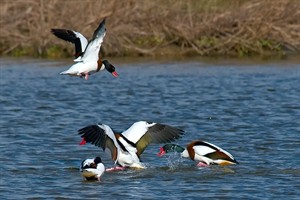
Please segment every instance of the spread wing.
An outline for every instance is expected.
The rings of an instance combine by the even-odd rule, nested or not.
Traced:
[[[139,156],[141,155],[147,146],[151,143],[166,143],[171,142],[177,139],[183,135],[184,131],[175,127],[174,127],[167,125],[156,123],[151,123],[143,121],[141,121],[133,124],[129,129],[122,133],[126,138],[136,144],[137,151]]]
[[[75,31],[63,29],[51,29],[51,32],[57,37],[61,39],[72,43],[75,44],[75,57],[77,57],[83,54],[84,50],[85,50],[88,43],[87,39],[80,33]]]
[[[105,18],[99,25],[95,31],[94,32],[93,37],[89,43],[88,44],[83,55],[82,56],[81,61],[86,62],[96,62],[98,61],[100,48],[103,42],[106,32],[105,23]]]
[[[106,127],[106,125],[90,125],[78,130],[78,134],[87,142],[92,144],[103,149],[104,152],[107,149],[109,149],[111,154],[112,159],[115,160],[117,159],[117,147],[118,145],[115,138],[114,134],[111,129]]]

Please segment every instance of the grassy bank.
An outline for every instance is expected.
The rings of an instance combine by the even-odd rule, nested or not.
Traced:
[[[101,19],[107,17],[107,34],[102,47],[102,54],[106,56],[171,56],[178,55],[183,56],[192,55],[215,56],[222,55],[239,57],[257,55],[281,55],[300,52],[300,0],[187,0],[183,1],[169,0],[153,0],[149,1],[135,0],[67,0],[63,1],[59,0],[0,0],[1,5],[0,20],[0,55],[41,57],[56,58],[67,57],[73,54],[73,45],[60,40],[50,33],[50,28],[65,28],[79,31],[89,38]]]

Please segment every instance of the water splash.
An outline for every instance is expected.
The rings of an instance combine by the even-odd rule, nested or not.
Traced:
[[[171,169],[169,170],[174,170],[178,168],[181,164],[182,162],[182,158],[180,154],[181,153],[175,152],[173,153],[169,153],[167,156],[167,166]]]

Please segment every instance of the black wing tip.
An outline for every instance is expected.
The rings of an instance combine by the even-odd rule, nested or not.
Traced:
[[[61,29],[59,29],[55,28],[51,28],[50,31],[52,32],[56,31]]]
[[[106,18],[104,18],[100,23],[97,29],[98,30],[102,29],[104,26],[105,31],[106,30],[105,25]]]
[[[60,30],[62,29],[56,29],[54,28],[49,31],[56,36],[57,36],[58,32],[62,31]]]
[[[183,129],[175,127],[176,126],[168,126],[167,124],[167,128],[168,127],[172,130],[176,132],[181,135],[185,134],[185,131]]]
[[[52,28],[51,31],[54,35],[55,34],[68,31],[70,30],[56,28]]]
[[[185,131],[179,128],[171,126],[167,126],[170,128],[170,134],[174,135],[172,136],[174,137],[170,138],[170,142],[172,142],[182,137],[185,133]]]
[[[102,21],[101,20],[100,24],[105,24],[106,20],[106,17],[104,17]]]
[[[103,19],[100,23],[97,28],[94,32],[93,37],[93,39],[97,37],[101,37],[102,36],[103,38],[106,31],[105,24],[105,19]]]
[[[73,30],[64,29],[60,29],[52,28],[51,31],[51,33],[55,35],[57,37],[63,40],[73,43],[75,43],[75,41],[77,37]]]
[[[88,129],[93,128],[97,128],[98,126],[94,124],[93,125],[89,125],[82,128],[78,130],[78,134],[84,134]]]
[[[98,125],[92,124],[94,125],[89,125],[78,130],[78,134],[88,143],[92,144],[101,148],[104,150],[105,150],[105,133],[103,129],[101,129]]]
[[[172,126],[164,124],[157,123],[160,130],[153,131],[156,132],[160,135],[154,136],[152,139],[154,140],[151,142],[156,143],[168,143],[173,142],[178,139],[182,137],[185,133],[185,131],[181,129],[174,126]],[[160,134],[161,133],[163,134]]]
[[[106,31],[105,20],[106,19],[103,19],[100,24],[99,26],[99,30],[101,29],[105,29],[103,31],[105,32]]]

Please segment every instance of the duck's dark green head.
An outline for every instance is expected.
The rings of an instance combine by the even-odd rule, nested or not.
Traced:
[[[164,145],[164,146],[160,148],[160,152],[156,155],[160,157],[167,153],[171,152],[175,152],[182,153],[184,150],[184,148],[178,145],[174,144],[168,144]]]

